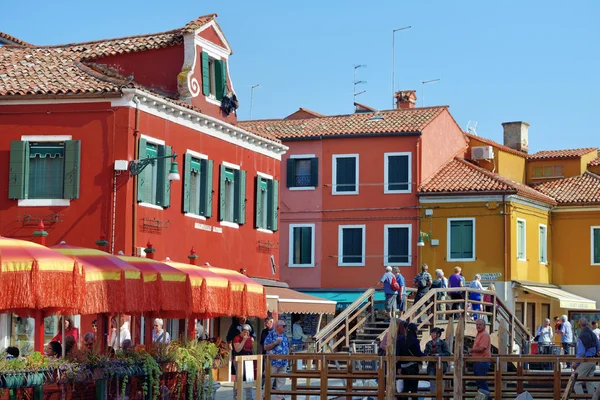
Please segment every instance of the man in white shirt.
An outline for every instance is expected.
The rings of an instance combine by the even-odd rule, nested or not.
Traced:
[[[599,338],[600,340],[600,328],[598,326],[598,322],[595,320],[591,322],[591,326],[592,330]]]

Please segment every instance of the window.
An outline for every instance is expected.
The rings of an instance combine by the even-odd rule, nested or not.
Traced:
[[[315,243],[315,224],[290,224],[289,229],[289,257],[288,266],[293,267],[314,267],[315,263],[314,249]]]
[[[234,166],[230,164],[222,164],[220,168],[219,219],[221,221],[239,224],[245,224],[246,198],[246,171],[240,170],[238,166]]]
[[[345,225],[343,226],[339,226],[338,239],[338,266],[365,266],[365,225]]]
[[[154,161],[143,169],[137,178],[137,198],[138,202],[166,208],[170,206],[170,187],[171,183],[168,177],[172,160],[172,158],[166,156],[172,155],[172,148],[156,142],[151,142],[150,139],[143,137],[139,139],[139,159],[145,158],[166,157]]]
[[[359,192],[358,186],[359,178],[359,163],[358,154],[348,154],[346,155],[333,155],[333,176],[332,178],[333,194],[358,194]]]
[[[314,155],[292,155],[287,161],[287,187],[297,189],[308,188],[310,189],[318,186],[318,158],[314,157]]]
[[[543,264],[547,264],[548,260],[547,255],[547,226],[545,225],[540,224],[539,227],[539,262]]]
[[[517,231],[516,235],[517,241],[517,259],[522,261],[526,261],[526,221],[522,219],[517,219]]]
[[[448,240],[447,261],[475,261],[475,218],[470,218],[462,219],[448,218]]]
[[[384,264],[392,266],[411,266],[411,235],[412,225],[384,225]]]
[[[600,265],[600,226],[592,226],[591,229],[591,265]]]
[[[556,165],[552,166],[538,166],[534,167],[534,175],[533,173],[534,178],[548,178],[563,177],[563,169],[562,165]]]
[[[411,176],[411,153],[407,152],[402,153],[385,153],[384,158],[384,193],[412,193]]]
[[[10,154],[9,199],[75,199],[79,197],[80,166],[80,141],[76,140],[44,141],[38,140],[34,141],[11,141]]]
[[[255,227],[259,229],[267,229],[271,231],[278,231],[278,203],[279,181],[273,179],[260,174],[256,178]]]
[[[220,101],[227,93],[227,63],[225,60],[221,60],[210,57],[207,52],[201,52],[202,62],[202,71],[203,93],[206,96]]]
[[[212,213],[213,170],[213,161],[200,154],[193,154],[188,151],[185,155],[185,160],[183,184],[183,212],[198,216],[211,217]]]

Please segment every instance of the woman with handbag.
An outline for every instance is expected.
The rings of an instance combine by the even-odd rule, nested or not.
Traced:
[[[398,336],[397,340],[396,353],[397,356],[410,357],[423,357],[424,355],[420,348],[420,343],[417,337],[418,326],[413,323],[409,323],[406,327],[406,335]],[[415,361],[399,361],[396,366],[399,375],[418,375],[420,370],[421,362]],[[412,378],[404,378],[404,392],[416,394],[410,398],[416,400],[418,399],[418,379]],[[406,399],[408,397],[401,397]]]

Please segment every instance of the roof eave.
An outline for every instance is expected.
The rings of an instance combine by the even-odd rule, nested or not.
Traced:
[[[80,93],[58,94],[46,94],[24,95],[0,95],[0,101],[9,101],[38,100],[46,100],[50,99],[63,100],[70,98],[87,99],[92,99],[105,98],[110,99],[122,97],[122,94],[120,90],[113,91],[96,92],[86,93]]]
[[[390,133],[376,133],[354,134],[325,135],[317,135],[297,137],[288,137],[273,135],[283,142],[284,141],[293,141],[312,140],[335,139],[349,138],[362,137],[379,137],[402,136],[419,136],[423,134],[420,132],[394,132]]]
[[[439,196],[437,197],[448,196],[456,197],[463,196],[486,195],[508,195],[517,194],[517,190],[495,191],[479,191],[474,190],[470,191],[459,191],[451,192],[447,191],[431,192],[418,192],[417,195],[418,197],[433,196]]]

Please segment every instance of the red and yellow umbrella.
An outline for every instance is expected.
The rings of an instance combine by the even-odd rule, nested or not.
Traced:
[[[229,280],[224,276],[216,274],[208,269],[193,265],[175,262],[167,260],[165,262],[172,267],[188,274],[190,278],[192,298],[192,312],[199,317],[206,318],[212,318],[220,316],[233,314],[230,305],[230,295]]]
[[[191,286],[188,274],[161,262],[152,259],[128,256],[117,256],[122,260],[133,266],[141,271],[144,283],[144,287],[145,309],[153,312],[160,312],[165,317],[184,317],[191,314]]]
[[[233,315],[264,318],[267,314],[266,295],[264,287],[252,279],[242,274],[235,271],[223,268],[212,267],[207,263],[204,268],[216,274],[227,278],[230,283],[229,287],[231,292],[231,307]]]
[[[84,286],[84,277],[83,270],[75,260],[39,244],[21,240],[0,237],[0,310],[35,309],[52,312],[73,313],[78,312],[82,302]]]
[[[85,272],[85,299],[81,308],[81,314],[114,313],[125,313],[132,314],[150,311],[146,307],[144,295],[144,284],[141,271],[118,257],[99,250],[60,244],[51,248],[58,252],[72,258],[82,266]]]

